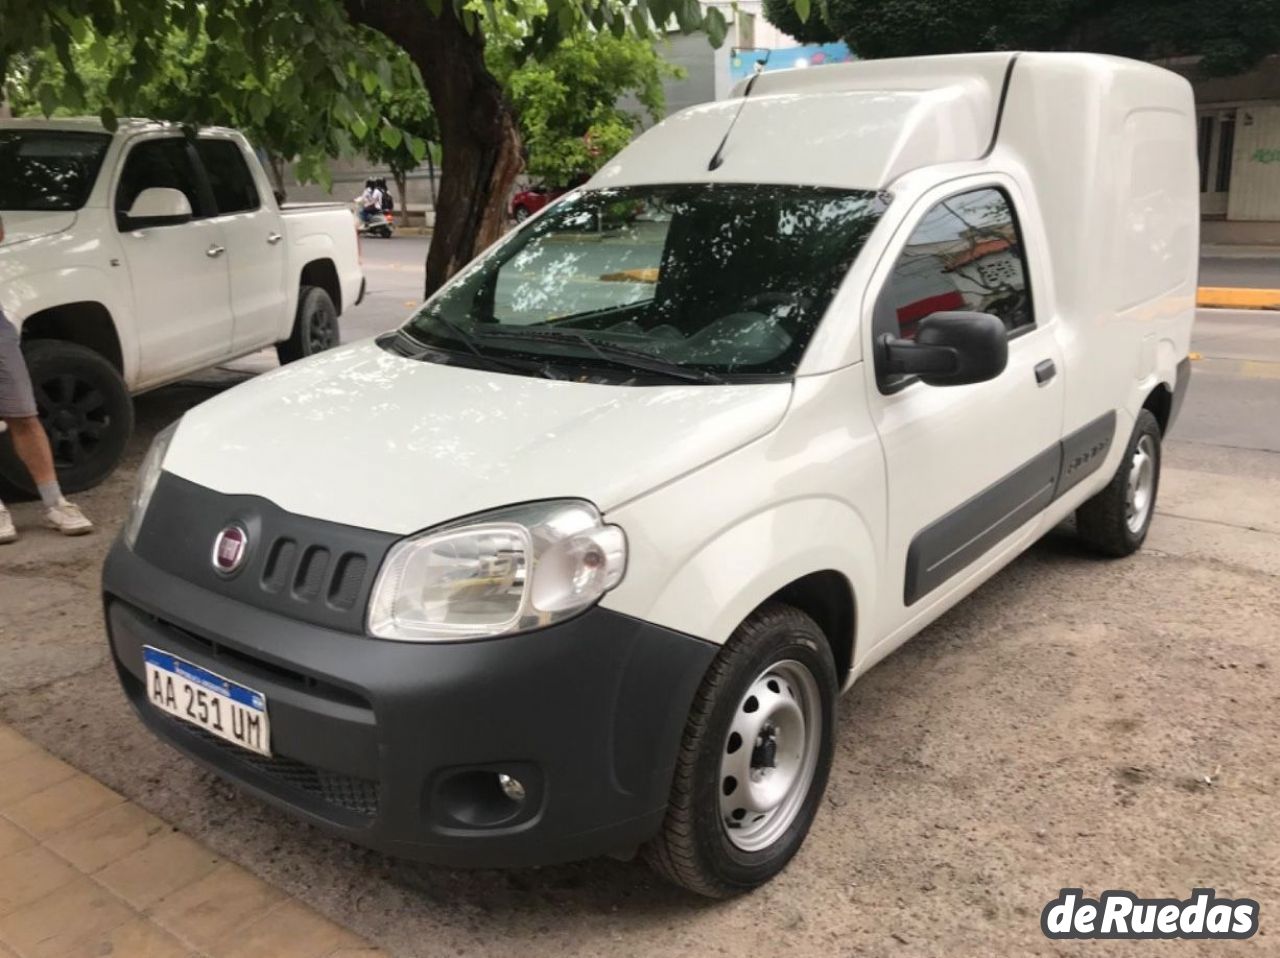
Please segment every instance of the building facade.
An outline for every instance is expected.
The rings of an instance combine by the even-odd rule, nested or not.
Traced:
[[[1280,245],[1280,55],[1268,57],[1256,69],[1232,77],[1208,78],[1201,76],[1194,61],[1181,61],[1168,64],[1191,80],[1197,100],[1199,132],[1200,180],[1203,242],[1211,244]]]

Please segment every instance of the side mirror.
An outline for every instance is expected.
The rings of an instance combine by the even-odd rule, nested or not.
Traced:
[[[956,311],[935,313],[920,321],[915,341],[901,340],[885,334],[880,341],[886,371],[893,374],[917,375],[928,386],[962,385],[988,381],[1000,375],[1007,366],[1008,348],[1006,328],[999,318],[985,313]]]
[[[141,190],[127,214],[129,221],[142,221],[149,225],[167,225],[189,221],[194,213],[187,197],[182,191],[172,188],[154,187]]]

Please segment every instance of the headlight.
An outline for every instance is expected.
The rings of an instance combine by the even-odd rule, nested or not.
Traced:
[[[380,572],[370,602],[368,630],[376,637],[414,641],[448,641],[522,631],[565,620],[596,602],[622,579],[626,562],[626,539],[620,527],[603,523],[597,508],[583,500],[565,500],[536,503],[499,510],[407,538],[392,547]]]
[[[162,470],[164,458],[173,436],[181,420],[177,420],[156,435],[149,449],[138,472],[132,497],[130,511],[124,526],[123,534],[126,543],[132,549],[135,545],[144,517]]]

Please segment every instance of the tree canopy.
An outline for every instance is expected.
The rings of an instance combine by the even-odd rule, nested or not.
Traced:
[[[1110,53],[1148,60],[1196,54],[1202,57],[1201,67],[1207,74],[1228,74],[1246,70],[1267,54],[1280,52],[1280,0],[1039,0],[827,0],[818,15],[862,57],[872,58],[1005,49],[1071,50]],[[766,16],[784,30],[787,12],[770,13],[767,2]]]
[[[793,0],[763,0],[763,10],[766,20],[801,43],[808,44],[822,44],[837,41],[840,37],[827,22],[825,12],[826,0],[812,5],[806,8],[803,16]]]
[[[632,139],[642,119],[638,112],[618,105],[622,97],[632,97],[637,108],[653,120],[660,118],[665,102],[662,80],[683,74],[660,57],[653,41],[634,35],[586,32],[565,38],[555,49],[540,59],[523,59],[520,55],[524,38],[515,26],[491,37],[485,53],[489,68],[502,84],[517,114],[527,156],[526,172],[535,179],[562,186],[591,173]]]

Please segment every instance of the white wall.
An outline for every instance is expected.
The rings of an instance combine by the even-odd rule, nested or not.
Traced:
[[[1232,221],[1280,221],[1280,103],[1273,104],[1243,105],[1237,110],[1233,163],[1227,215]]]

